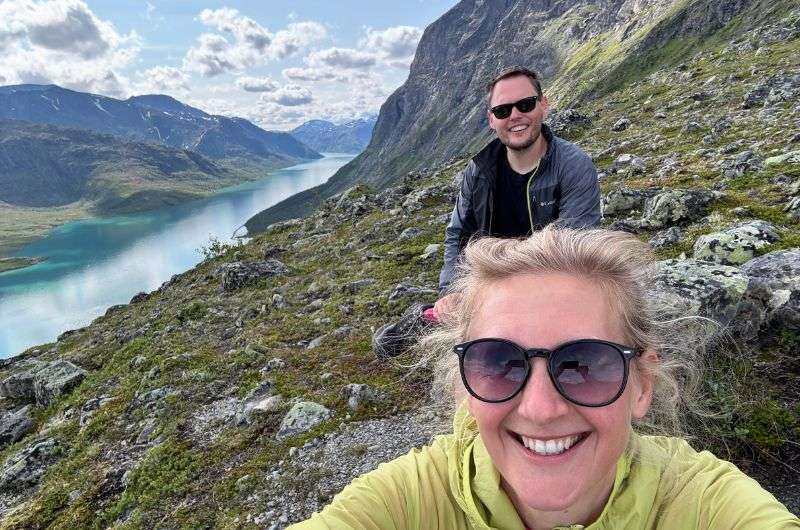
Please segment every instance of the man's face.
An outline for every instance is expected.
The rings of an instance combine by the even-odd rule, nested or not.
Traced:
[[[544,96],[537,104],[535,109],[528,113],[522,113],[515,106],[509,117],[504,119],[498,119],[491,112],[487,111],[490,126],[496,133],[501,142],[511,150],[524,150],[536,144],[541,138],[541,124],[546,117],[547,109],[547,100]],[[524,75],[520,75],[501,80],[495,84],[491,97],[490,108],[500,104],[513,103],[527,97],[539,95],[530,79]]]

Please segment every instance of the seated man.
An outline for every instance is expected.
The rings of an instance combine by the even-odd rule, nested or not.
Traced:
[[[547,115],[548,103],[536,73],[523,67],[514,67],[503,72],[488,84],[488,120],[497,137],[472,159],[464,171],[461,189],[446,231],[444,265],[440,274],[439,291],[444,292],[450,283],[458,258],[469,239],[476,234],[510,238],[527,236],[556,220],[559,225],[570,227],[589,227],[598,225],[601,217],[599,184],[591,159],[575,145],[555,136],[543,122]],[[453,296],[445,296],[437,301],[434,311],[439,316],[452,310]]]

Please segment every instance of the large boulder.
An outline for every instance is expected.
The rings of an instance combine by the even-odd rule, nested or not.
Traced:
[[[12,412],[6,412],[0,419],[0,447],[19,441],[27,434],[33,431],[35,427],[35,422],[31,415],[32,405],[27,405],[16,411]]]
[[[322,405],[314,402],[306,401],[296,403],[283,418],[279,429],[276,435],[276,439],[280,440],[307,432],[332,416],[331,411]]]
[[[226,291],[233,291],[255,283],[262,279],[286,274],[289,270],[283,263],[276,259],[268,259],[263,261],[249,263],[241,262],[235,262],[226,264],[220,267],[219,272],[222,278],[222,289]]]
[[[711,201],[719,197],[718,193],[705,190],[669,190],[658,194],[647,200],[645,204],[645,210],[642,220],[642,225],[646,227],[659,228],[671,225],[694,221],[703,216],[708,205]]]
[[[762,332],[770,328],[775,331],[790,330],[796,331],[800,330],[800,249],[795,248],[786,250],[774,251],[749,261],[741,267],[742,272],[750,278],[750,284],[748,301],[764,314]]]
[[[27,369],[10,376],[0,383],[0,395],[13,399],[28,402],[34,401],[41,406],[46,406],[62,395],[66,394],[82,382],[86,374],[86,371],[70,362],[63,359],[47,363],[38,361],[32,364],[28,365]]]
[[[35,374],[34,381],[34,391],[37,405],[42,406],[46,406],[62,395],[66,394],[81,383],[87,372],[68,361],[60,360],[48,364]]]
[[[735,267],[688,259],[683,261],[667,260],[659,262],[652,294],[666,303],[670,311],[675,317],[684,316],[700,316],[709,318],[725,326],[730,325],[738,313],[740,305],[749,283],[748,277]]]
[[[753,258],[758,250],[769,244],[778,240],[779,236],[774,226],[765,221],[756,220],[737,225],[724,231],[703,235],[698,238],[694,246],[694,257],[699,260],[709,261],[725,265],[740,265]]]
[[[39,482],[49,466],[56,461],[61,452],[61,447],[55,439],[51,438],[34,443],[8,458],[0,471],[0,491],[18,491],[34,485]]]
[[[601,199],[601,206],[603,215],[614,217],[625,215],[633,210],[642,210],[646,200],[650,194],[644,191],[624,188],[616,190],[610,192]]]

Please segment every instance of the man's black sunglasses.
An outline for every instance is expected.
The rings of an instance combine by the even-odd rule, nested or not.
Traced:
[[[454,351],[459,357],[459,364],[462,380],[468,392],[481,401],[495,403],[507,401],[515,397],[524,387],[532,368],[531,358],[542,357],[547,360],[547,370],[551,381],[558,392],[567,400],[578,405],[589,407],[601,407],[613,403],[624,391],[628,377],[630,360],[637,355],[641,354],[642,350],[602,340],[584,339],[568,342],[551,350],[540,348],[525,349],[510,340],[495,338],[483,338],[454,346]]]
[[[513,107],[516,107],[520,112],[525,113],[531,112],[535,109],[539,96],[530,96],[512,103],[508,103],[495,106],[490,109],[493,115],[498,119],[507,119],[511,114]]]

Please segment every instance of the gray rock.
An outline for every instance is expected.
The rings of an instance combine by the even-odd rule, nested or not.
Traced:
[[[375,284],[377,280],[373,278],[364,278],[364,279],[353,281],[343,285],[341,288],[344,293],[354,294],[358,292],[371,285]]]
[[[307,432],[332,416],[331,411],[325,407],[317,403],[308,401],[303,401],[294,405],[284,417],[275,438],[281,440]]]
[[[401,241],[406,241],[414,239],[420,235],[423,231],[419,228],[415,227],[408,227],[401,232],[397,238]]]
[[[66,394],[81,383],[85,377],[86,371],[78,367],[69,361],[60,360],[48,364],[36,373],[34,377],[34,391],[37,405],[42,406],[46,406],[61,396]]]
[[[731,323],[739,310],[739,306],[748,287],[749,281],[748,277],[735,267],[688,259],[683,261],[669,260],[658,262],[656,277],[652,287],[652,295],[666,302],[675,316],[703,316],[714,320],[725,326]]]
[[[680,228],[676,226],[672,226],[655,234],[654,237],[650,239],[649,243],[653,249],[661,249],[675,244],[680,241],[683,234]]]
[[[620,132],[626,130],[630,126],[631,122],[628,118],[621,118],[613,124],[611,130],[615,132]]]
[[[800,196],[794,197],[784,206],[784,212],[787,212],[788,217],[795,219],[800,219]]]
[[[0,419],[0,447],[19,441],[26,435],[35,429],[35,422],[31,415],[32,405],[27,405],[14,412],[6,412]]]
[[[420,295],[425,296],[436,295],[438,291],[431,289],[422,287],[410,286],[402,284],[398,284],[393,292],[389,295],[389,301],[393,302],[403,298],[408,298]]]
[[[587,116],[572,108],[551,111],[548,118],[548,123],[553,133],[558,136],[568,138],[577,130],[591,125],[591,119]]]
[[[271,303],[274,308],[279,309],[283,309],[289,306],[288,305],[285,300],[285,299],[281,294],[275,293],[271,299]]]
[[[761,220],[757,220],[737,225],[724,231],[700,236],[694,244],[694,255],[695,259],[707,261],[725,265],[739,265],[746,262],[755,256],[756,251],[773,242],[777,241],[779,237],[775,229],[771,224]]]
[[[428,244],[424,250],[421,256],[423,259],[427,259],[436,256],[439,252],[441,245],[439,244]]]
[[[766,168],[777,165],[786,164],[794,164],[792,165],[800,164],[800,150],[796,150],[798,151],[793,151],[780,155],[768,158],[764,160],[764,167]]]
[[[382,394],[368,385],[352,383],[347,385],[343,389],[343,394],[347,401],[347,405],[349,409],[356,411],[379,402],[383,398]]]
[[[55,439],[50,438],[45,440],[33,443],[7,459],[0,471],[0,490],[16,492],[36,484],[40,481],[49,466],[57,460],[61,452],[61,447]]]
[[[753,290],[760,287],[762,291],[761,301],[765,312],[765,324],[770,325],[776,330],[800,330],[800,249],[794,249],[775,251],[753,259],[744,264],[741,269],[751,280]]]
[[[313,349],[319,347],[322,343],[326,336],[322,334],[322,336],[317,337],[310,341],[307,346],[308,349]]]
[[[262,279],[287,274],[289,269],[281,262],[275,259],[270,259],[253,263],[237,262],[226,264],[218,268],[222,278],[222,289],[226,291],[233,291],[249,285],[251,285]]]
[[[670,190],[658,194],[646,201],[642,224],[654,228],[659,228],[674,224],[696,220],[704,214],[706,206],[719,195],[713,192],[702,190]]]
[[[618,172],[622,170],[629,169],[632,174],[642,174],[646,169],[646,164],[643,159],[629,153],[620,154],[612,165],[612,172]]]
[[[610,192],[602,198],[601,205],[603,216],[620,216],[625,215],[633,210],[642,210],[649,194],[643,191],[624,188]]]

